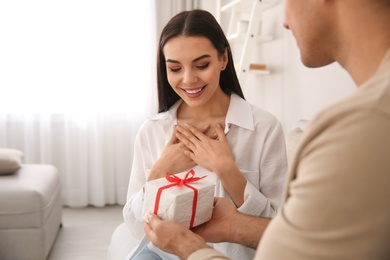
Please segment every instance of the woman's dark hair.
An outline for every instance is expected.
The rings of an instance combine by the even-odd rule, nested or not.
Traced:
[[[157,112],[166,112],[180,97],[177,95],[169,84],[167,77],[167,71],[165,57],[163,51],[165,44],[172,38],[180,36],[200,36],[205,37],[210,40],[220,56],[224,54],[226,49],[228,54],[228,62],[225,70],[221,71],[220,80],[220,85],[223,91],[227,94],[235,93],[244,99],[245,99],[238,80],[229,43],[220,25],[210,13],[204,10],[193,10],[189,11],[184,11],[174,16],[163,29],[160,37],[158,50],[157,53],[157,75],[159,111]]]

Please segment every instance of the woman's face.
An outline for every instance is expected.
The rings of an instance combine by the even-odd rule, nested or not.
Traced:
[[[226,66],[227,62],[227,52],[220,58],[217,51],[208,38],[199,36],[195,37],[180,36],[171,39],[166,43],[163,49],[167,70],[167,76],[169,84],[178,95],[190,106],[200,106],[205,104],[218,93],[223,93],[219,85],[220,73]]]

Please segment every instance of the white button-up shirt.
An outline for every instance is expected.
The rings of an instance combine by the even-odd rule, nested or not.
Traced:
[[[225,123],[225,133],[231,149],[235,162],[247,181],[244,193],[244,204],[237,209],[243,213],[254,216],[273,217],[281,204],[283,188],[287,171],[287,163],[284,134],[281,125],[273,115],[266,111],[252,105],[237,95],[232,93]],[[126,204],[123,211],[125,221],[132,231],[134,248],[140,245],[141,240],[146,241],[143,229],[142,211],[143,203],[143,187],[148,177],[150,170],[164,149],[172,134],[177,121],[177,110],[183,100],[179,100],[166,112],[157,114],[144,122],[140,128],[135,142],[134,155]],[[212,244],[213,247],[234,259],[251,259],[256,251],[237,244],[227,243]],[[215,197],[230,197],[215,174],[198,165],[193,168],[198,176],[208,175],[207,180],[215,183]]]

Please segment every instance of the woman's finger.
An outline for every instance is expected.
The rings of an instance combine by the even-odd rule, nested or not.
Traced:
[[[174,129],[171,137],[168,142],[168,144],[174,144],[178,143],[179,140],[178,139],[176,136],[177,130],[177,126],[174,126]]]
[[[186,135],[178,131],[176,134],[176,136],[180,142],[188,148],[188,149],[193,150],[197,147],[195,145]]]
[[[185,125],[192,135],[192,136],[197,137],[195,138],[201,141],[205,141],[205,138],[208,138],[204,133],[200,131],[195,127],[191,125],[186,123]]]
[[[215,129],[216,131],[217,139],[221,141],[226,141],[226,138],[225,133],[223,127],[219,124],[217,124]]]

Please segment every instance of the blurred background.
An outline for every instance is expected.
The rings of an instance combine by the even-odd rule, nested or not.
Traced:
[[[65,206],[74,207],[124,205],[132,161],[133,141],[140,125],[146,117],[157,112],[156,81],[155,71],[157,39],[162,28],[173,15],[183,10],[198,8],[209,10],[218,20],[228,36],[234,9],[228,6],[237,0],[156,0],[138,1],[76,0],[58,1],[40,0],[0,1],[0,147],[16,148],[24,152],[24,163],[51,163],[58,168],[62,179],[62,194]],[[291,32],[283,28],[283,1],[274,1],[271,6],[257,14],[261,17],[257,34],[269,37],[268,41],[258,42],[250,50],[251,63],[266,65],[267,73],[248,73],[243,84],[244,93],[248,101],[273,113],[281,122],[285,131],[289,131],[302,120],[310,120],[318,111],[353,91],[353,83],[347,74],[336,64],[314,70],[306,68],[300,63],[299,52]],[[243,41],[231,41],[235,62],[239,65],[244,49]],[[240,14],[239,23],[235,25],[242,33],[247,28],[251,13],[250,8]]]

